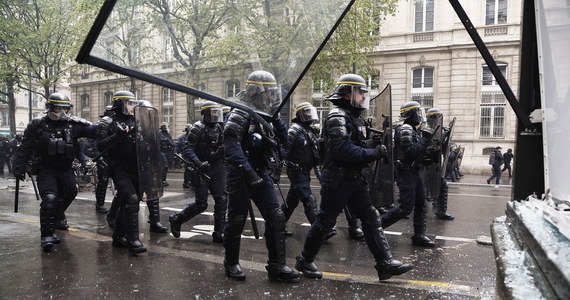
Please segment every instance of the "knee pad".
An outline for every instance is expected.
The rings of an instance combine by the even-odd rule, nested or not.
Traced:
[[[208,206],[208,203],[206,202],[196,202],[196,210],[200,213],[206,210]]]
[[[226,236],[237,236],[237,237],[241,236],[242,231],[246,221],[246,215],[236,214],[231,213],[229,214],[228,215],[228,219],[227,219],[225,232]]]
[[[55,209],[59,200],[59,196],[57,194],[53,193],[47,193],[41,196],[42,200],[42,201],[40,205],[42,208],[49,209]]]
[[[315,196],[311,194],[308,199],[307,199],[303,202],[304,204],[304,206],[308,207],[308,208],[316,210],[317,208],[317,201]]]
[[[316,231],[321,233],[328,234],[336,224],[336,217],[334,218],[330,216],[319,214],[316,219],[314,226]]]
[[[269,215],[270,220],[267,220],[267,223],[276,229],[285,229],[286,218],[284,213],[283,212],[280,208],[276,208],[271,211],[270,216]]]
[[[370,228],[377,228],[381,227],[381,217],[377,209],[373,206],[369,206],[366,210],[363,215],[362,223],[363,229]]]
[[[135,194],[130,194],[125,197],[125,208],[126,212],[135,212],[135,213],[139,211],[139,199],[137,195]]]

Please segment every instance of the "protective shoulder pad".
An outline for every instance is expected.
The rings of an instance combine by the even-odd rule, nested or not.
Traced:
[[[188,140],[191,142],[198,142],[204,131],[205,127],[205,126],[201,121],[197,121],[193,126],[190,131],[188,135]]]
[[[70,120],[70,122],[83,124],[88,125],[92,125],[92,123],[91,122],[87,120],[76,116],[72,116],[69,120]]]
[[[230,114],[227,122],[224,128],[224,133],[228,135],[233,136],[239,139],[242,137],[244,132],[245,132],[246,128],[245,128],[248,123],[249,114],[246,112],[239,109],[234,109]]]
[[[344,139],[348,137],[348,134],[346,126],[347,122],[346,121],[347,116],[345,111],[337,108],[336,108],[331,111],[327,117],[326,122],[326,126],[327,130],[326,135],[330,141],[336,141]]]
[[[413,143],[414,134],[414,131],[412,126],[408,124],[403,124],[396,129],[398,132],[400,146],[401,145],[406,147],[409,146]]]
[[[289,141],[293,141],[302,134],[303,134],[303,130],[301,126],[299,124],[295,123],[294,122],[288,130],[288,139]]]

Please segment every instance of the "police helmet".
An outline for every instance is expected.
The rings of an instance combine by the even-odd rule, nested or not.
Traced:
[[[430,108],[426,113],[426,117],[428,120],[432,119],[436,119],[442,116],[443,116],[443,114],[440,109],[436,108]]]
[[[207,123],[214,123],[223,122],[223,117],[222,106],[219,104],[215,102],[211,101],[206,101],[200,106],[201,114],[202,116],[203,114],[203,121]]]
[[[168,126],[170,125],[166,122],[162,122],[160,125],[160,130],[164,132],[168,132],[169,130]]]
[[[112,97],[112,106],[116,113],[120,113],[124,115],[134,115],[134,106],[138,105],[136,98],[132,92],[128,91],[117,91]]]
[[[243,100],[254,110],[257,112],[267,116],[272,116],[273,114],[281,104],[281,89],[276,80],[273,74],[266,71],[259,70],[251,73],[248,77],[246,83],[245,96]]]
[[[413,125],[418,125],[420,124],[422,120],[421,111],[421,106],[418,102],[414,101],[408,101],[403,104],[400,109],[400,116],[406,121]]]
[[[369,98],[363,95],[368,92],[366,81],[360,76],[356,74],[343,74],[337,81],[335,85],[335,93],[331,96],[327,98],[332,101],[336,100],[345,99],[350,101],[349,103],[351,107],[363,110],[368,109],[369,105]],[[346,99],[346,95],[350,95],[350,99]]]
[[[295,113],[296,119],[300,122],[313,122],[318,121],[318,115],[316,109],[313,105],[308,102],[303,102],[298,104],[295,108]]]
[[[67,96],[61,93],[56,92],[49,95],[47,100],[46,107],[47,111],[46,112],[49,118],[54,121],[63,120],[67,120],[71,114],[70,111],[73,106],[71,102]]]

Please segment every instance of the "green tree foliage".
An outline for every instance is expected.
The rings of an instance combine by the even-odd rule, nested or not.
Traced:
[[[27,1],[11,0],[0,1],[0,43],[5,45],[15,59],[13,69],[18,87],[35,93],[37,88],[41,87],[43,96],[47,97],[60,81],[69,78],[72,62],[84,37],[81,33],[86,33],[102,0],[95,1],[89,0],[31,0]]]
[[[324,90],[332,87],[339,75],[346,73],[352,73],[356,68],[356,72],[366,78],[368,74],[377,72],[370,67],[372,60],[367,56],[380,41],[380,22],[385,16],[395,14],[399,0],[356,0],[351,9],[346,15],[312,65],[308,73],[312,77],[315,82],[322,82]]]

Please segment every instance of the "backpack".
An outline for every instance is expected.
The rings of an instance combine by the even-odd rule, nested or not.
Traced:
[[[493,151],[490,156],[489,159],[489,165],[494,165],[495,163],[495,152]]]

